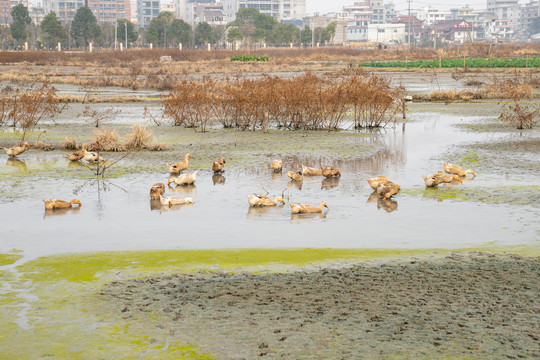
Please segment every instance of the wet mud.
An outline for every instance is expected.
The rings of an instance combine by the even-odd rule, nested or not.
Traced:
[[[147,332],[160,341],[180,339],[198,347],[217,359],[287,358],[292,359],[390,358],[394,359],[423,358],[538,358],[540,354],[540,339],[537,326],[540,320],[540,258],[492,255],[485,253],[455,253],[441,259],[407,260],[362,264],[346,267],[323,268],[313,271],[265,274],[218,272],[183,274],[115,282],[104,287],[99,295],[102,307],[110,310],[110,315],[120,318],[132,318],[145,325]]]

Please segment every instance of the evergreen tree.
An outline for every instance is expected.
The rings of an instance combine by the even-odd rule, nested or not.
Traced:
[[[213,43],[214,41],[214,35],[212,27],[206,22],[200,22],[195,29],[195,40],[196,44],[200,45],[204,44]]]
[[[96,19],[90,8],[85,6],[86,7],[81,7],[77,10],[72,23],[70,32],[71,36],[74,40],[78,46],[86,47],[89,43],[100,36],[101,32]]]
[[[11,14],[13,22],[10,26],[11,35],[16,41],[21,42],[26,40],[28,34],[27,27],[32,21],[27,8],[22,4],[18,4],[11,9]]]
[[[40,25],[42,33],[44,45],[48,47],[57,45],[57,43],[65,43],[67,40],[67,32],[58,19],[56,13],[52,11],[45,16]]]

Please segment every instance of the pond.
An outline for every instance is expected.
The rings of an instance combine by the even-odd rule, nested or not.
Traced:
[[[509,140],[514,135],[506,132],[470,132],[456,125],[484,121],[488,118],[420,112],[411,114],[410,121],[364,137],[351,137],[350,141],[376,146],[372,154],[345,157],[309,155],[295,151],[262,154],[267,164],[226,165],[224,175],[216,175],[208,168],[199,168],[195,186],[168,188],[165,194],[194,198],[194,205],[168,208],[150,201],[148,191],[155,182],[167,183],[169,176],[164,163],[152,164],[161,171],[127,172],[121,176],[105,179],[82,178],[63,176],[73,165],[58,152],[29,151],[15,160],[2,156],[0,160],[0,173],[3,177],[0,204],[0,251],[21,250],[23,257],[16,265],[41,256],[64,253],[123,250],[175,249],[302,248],[397,248],[414,249],[437,248],[453,249],[494,245],[537,245],[539,210],[538,203],[524,204],[511,201],[492,201],[494,194],[539,188],[540,178],[534,168],[529,177],[519,173],[498,173],[476,170],[478,177],[468,177],[462,184],[425,188],[421,175],[443,170],[440,161],[455,162],[448,156],[468,144]],[[289,205],[261,209],[249,208],[247,194],[267,193],[272,197],[282,195],[291,202],[317,205],[324,200],[329,208],[318,215],[292,215]],[[305,177],[301,184],[292,183],[286,175],[286,170],[300,170],[302,163],[313,167],[335,165],[341,169],[342,178]],[[365,178],[382,174],[401,185],[402,192],[388,201],[373,195]],[[80,199],[83,205],[79,210],[45,212],[42,200],[47,198]],[[276,156],[284,159],[284,173],[273,173],[269,168],[270,161]],[[183,158],[183,154],[166,152],[165,157]],[[141,157],[124,161],[136,166]],[[530,132],[523,136],[534,138],[538,133]],[[196,158],[192,163],[194,168],[184,172],[193,172],[197,166]],[[135,117],[137,112],[132,107],[128,114]],[[488,191],[487,197],[474,195]]]

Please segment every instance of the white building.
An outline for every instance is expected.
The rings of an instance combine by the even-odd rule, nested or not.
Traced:
[[[259,9],[260,13],[274,17],[278,21],[289,21],[303,19],[306,15],[306,0],[223,0],[223,10],[225,14],[225,20],[227,23],[236,20],[236,13],[242,8],[254,8]]]
[[[517,27],[519,23],[521,13],[520,11],[519,0],[487,0],[487,11],[491,12],[500,20],[507,20],[507,25]]]
[[[347,29],[347,42],[370,42],[388,44],[397,44],[404,43],[406,37],[405,24],[400,23],[394,24],[371,24],[366,21],[349,21]]]
[[[367,30],[367,34],[368,42],[372,42],[388,44],[400,44],[405,42],[406,34],[405,28],[405,24],[369,24]]]
[[[423,20],[426,26],[430,26],[437,22],[448,19],[446,17],[451,15],[431,6],[426,6],[416,12],[416,16],[419,20]]]

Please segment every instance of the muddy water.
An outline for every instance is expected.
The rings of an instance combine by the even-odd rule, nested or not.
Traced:
[[[70,167],[68,161],[53,153],[28,154],[15,161],[1,157],[0,172],[4,178],[0,206],[1,250],[17,249],[23,251],[25,261],[39,256],[58,253],[112,250],[245,248],[462,248],[486,245],[535,245],[538,240],[538,221],[540,210],[537,204],[522,205],[509,202],[496,203],[474,200],[458,201],[449,195],[449,187],[455,192],[506,189],[540,185],[540,177],[520,174],[480,172],[474,180],[438,189],[425,189],[421,175],[441,170],[440,160],[457,148],[473,143],[504,140],[513,135],[505,133],[474,133],[465,131],[455,125],[465,122],[484,121],[482,117],[468,118],[431,113],[419,113],[412,116],[412,121],[367,137],[353,140],[377,145],[379,150],[372,155],[344,160],[303,154],[279,154],[284,160],[284,173],[276,174],[265,168],[246,165],[227,168],[223,175],[215,175],[208,169],[199,169],[195,186],[168,188],[165,194],[195,198],[193,206],[163,207],[149,200],[149,188],[156,182],[167,182],[168,171],[136,173],[105,180],[67,178],[60,175]],[[246,194],[266,192],[271,196],[283,195],[291,201],[317,205],[324,199],[330,208],[319,215],[291,215],[289,205],[255,210],[248,206]],[[305,177],[302,183],[290,182],[285,171],[300,169],[302,163],[311,166],[335,165],[341,168],[342,178]],[[383,174],[401,185],[403,192],[387,202],[374,196],[364,177]],[[83,202],[82,208],[63,211],[45,212],[42,200],[51,197],[67,199],[78,198]],[[54,178],[39,172],[46,167],[50,174],[59,173]],[[268,164],[276,154],[267,154]],[[535,133],[523,135],[534,137]]]

